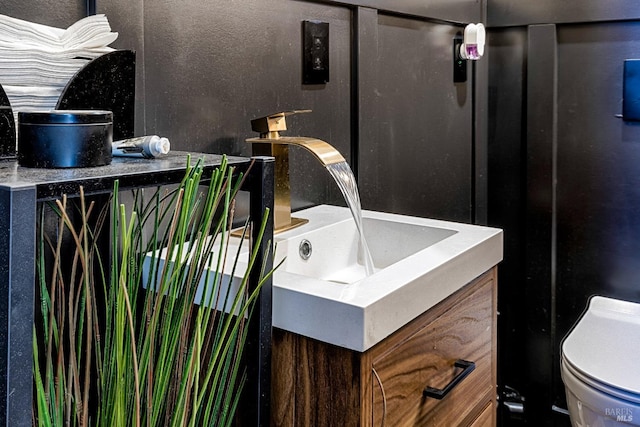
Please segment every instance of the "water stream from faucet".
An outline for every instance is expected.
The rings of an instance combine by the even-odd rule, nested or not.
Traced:
[[[338,185],[345,199],[354,219],[359,234],[360,248],[367,277],[375,272],[371,254],[364,235],[361,204],[357,184],[353,173],[348,163],[345,161],[326,165],[327,169]]]

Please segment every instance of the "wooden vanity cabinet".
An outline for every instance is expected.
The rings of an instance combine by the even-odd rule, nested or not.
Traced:
[[[484,427],[496,425],[496,332],[497,312],[496,299],[497,281],[494,267],[372,348],[363,353],[350,350],[280,330],[274,330],[273,351],[271,418],[273,426],[359,426],[363,427],[384,426],[390,427],[409,426],[463,426]],[[453,366],[459,360],[474,363],[475,368],[441,399],[423,396],[423,390],[427,386],[437,389],[444,389],[463,369]]]

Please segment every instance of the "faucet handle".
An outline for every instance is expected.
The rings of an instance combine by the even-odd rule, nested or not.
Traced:
[[[260,133],[261,136],[269,135],[271,138],[275,138],[279,137],[278,132],[280,131],[287,130],[285,117],[295,114],[309,113],[313,110],[307,109],[303,110],[293,110],[272,114],[268,116],[251,120],[252,130]]]

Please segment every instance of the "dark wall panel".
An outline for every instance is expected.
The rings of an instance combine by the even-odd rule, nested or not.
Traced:
[[[622,104],[623,64],[625,59],[640,58],[637,47],[640,40],[640,22],[571,26],[561,27],[559,31],[558,106],[558,132],[562,137],[558,149],[559,223],[562,227],[559,234],[559,282],[570,289],[581,289],[580,293],[568,292],[566,304],[575,315],[586,306],[585,296],[596,292],[616,294],[620,297],[640,301],[640,286],[636,283],[640,273],[640,215],[640,125],[636,122],[626,122],[615,116],[621,113]]]
[[[374,40],[366,37],[359,41],[375,48],[379,55],[357,59],[375,68],[376,78],[359,82],[362,89],[372,95],[380,122],[372,115],[362,114],[359,124],[352,123],[353,41],[352,29],[353,9],[340,2],[277,0],[220,1],[205,4],[192,0],[177,2],[163,0],[150,3],[116,1],[98,3],[98,12],[107,14],[113,29],[121,34],[113,46],[137,51],[136,134],[159,134],[169,137],[174,149],[249,155],[250,148],[243,139],[253,136],[248,122],[253,118],[283,110],[306,108],[314,110],[312,114],[289,118],[289,135],[314,136],[332,143],[349,161],[353,152],[361,152],[359,160],[367,166],[361,173],[367,207],[425,216],[471,221],[473,192],[472,101],[471,83],[454,85],[451,78],[452,58],[451,38],[461,27],[381,14]],[[344,203],[337,187],[321,166],[305,152],[291,149],[292,191],[294,209],[318,203]],[[301,21],[307,19],[319,19],[330,23],[330,82],[325,85],[301,85]],[[455,3],[438,1],[425,3],[432,18],[441,18],[439,10],[464,19],[482,15],[484,2],[461,0]],[[34,0],[25,5],[15,2],[10,11],[31,18],[42,10]],[[76,2],[64,11],[68,26],[84,15],[84,2]],[[375,138],[352,141],[354,127],[375,129]],[[56,19],[50,17],[43,23],[56,24]],[[372,2],[371,6],[384,8],[384,4]],[[376,9],[363,8],[376,16]]]
[[[246,155],[252,153],[244,138],[254,137],[250,125],[251,119],[280,111],[305,108],[312,109],[314,113],[287,118],[288,135],[312,136],[325,140],[336,147],[345,157],[349,158],[351,129],[350,106],[350,26],[351,12],[348,8],[285,0],[252,0],[239,3],[229,0],[206,3],[193,0],[178,2],[164,0],[145,5],[145,20],[146,127],[148,132],[167,135],[176,149]],[[291,148],[292,196],[297,206],[340,199],[339,191],[327,173],[311,155],[296,148]],[[330,24],[330,82],[325,85],[301,85],[302,35],[302,20],[324,20]]]
[[[227,0],[205,4],[195,1],[174,2],[162,1],[149,3],[116,0],[108,2],[97,1],[97,12],[106,14],[113,30],[120,34],[113,47],[137,51],[136,105],[136,135],[159,134],[169,137],[173,149],[245,155],[252,153],[244,138],[254,137],[249,124],[252,118],[284,110],[306,108],[314,110],[312,114],[290,118],[288,135],[313,136],[330,142],[349,160],[351,147],[351,48],[351,10],[347,7],[292,0],[252,1],[238,2]],[[339,190],[324,169],[305,151],[291,148],[292,195],[294,208],[322,202],[343,203]],[[322,20],[330,23],[330,82],[325,85],[301,85],[302,20]],[[2,13],[43,24],[65,28],[86,15],[85,2],[56,3],[55,9],[49,3],[33,0],[26,2],[9,1]]]
[[[376,9],[385,12],[389,12],[412,15],[418,17],[463,23],[474,22],[483,22],[483,11],[485,2],[476,0],[320,0],[330,3],[337,3],[348,4]]]
[[[452,39],[458,30],[457,26],[426,22],[379,14],[377,62],[378,66],[372,78],[376,83],[365,89],[371,92],[367,98],[376,104],[376,120],[364,118],[360,126],[376,128],[377,139],[360,141],[360,186],[364,207],[372,209],[471,222],[472,144],[472,111],[471,80],[465,83],[455,84],[452,77],[453,59]]]
[[[503,26],[517,26],[534,24],[557,23],[572,23],[629,20],[640,18],[640,3],[635,0],[566,0],[562,1],[552,0],[521,1],[507,0],[489,0],[488,5],[488,25],[492,27]]]
[[[563,338],[584,310],[590,295],[598,294],[640,302],[640,263],[637,256],[640,251],[640,147],[640,126],[621,120],[623,64],[625,59],[638,58],[637,49],[640,38],[637,6],[625,1],[599,2],[556,2],[548,7],[535,3],[495,0],[488,5],[490,19],[499,10],[519,19],[510,21],[510,25],[543,22],[560,22],[553,31],[557,43],[544,44],[531,38],[533,25],[491,30],[490,38],[489,216],[491,224],[505,228],[505,259],[500,270],[500,331],[501,383],[516,387],[526,395],[525,418],[532,425],[567,426],[569,417],[551,409],[553,404],[564,408],[564,388],[559,371],[560,346]],[[535,73],[541,67],[556,74],[555,80]],[[509,368],[509,360],[523,361],[516,369]],[[516,425],[512,416],[504,425]],[[523,172],[529,179],[523,183]]]
[[[2,0],[0,13],[13,17],[50,26],[62,28],[66,28],[82,17],[86,16],[86,10],[85,3],[77,0],[64,0],[56,1],[54,5],[50,0]]]
[[[517,361],[522,360],[526,334],[526,318],[521,314],[526,311],[527,303],[523,278],[525,246],[521,240],[526,223],[524,217],[526,205],[526,194],[523,190],[526,182],[526,144],[522,137],[525,124],[526,107],[522,104],[526,98],[525,77],[527,32],[525,28],[514,28],[491,32],[488,38],[487,57],[489,64],[489,94],[488,115],[490,119],[488,131],[488,224],[504,229],[504,259],[499,268],[498,292],[499,328],[498,350],[499,384],[507,384],[524,394],[528,383],[527,373]],[[503,416],[501,406],[499,414]]]
[[[127,0],[115,0],[103,1],[97,0],[97,13],[105,14],[109,20],[112,30],[118,32],[118,38],[111,46],[115,48],[120,49],[132,50],[136,52],[136,94],[135,117],[135,135],[143,135],[146,133],[145,120],[145,75],[144,40],[144,15],[143,2],[139,2]]]
[[[527,337],[523,350],[523,359],[530,373],[527,378],[526,396],[535,396],[527,401],[531,421],[540,426],[550,425],[550,409],[554,401],[548,391],[554,380],[553,369],[559,356],[554,345],[555,323],[555,306],[553,302],[556,290],[554,258],[556,254],[556,160],[557,144],[556,113],[557,97],[556,88],[557,52],[556,25],[529,25],[527,34],[526,101],[526,183],[525,187],[527,208],[524,218],[526,222],[524,237],[526,263],[524,267],[524,310],[519,314],[525,317]]]
[[[621,23],[595,24],[560,27],[558,31],[559,52],[558,83],[558,209],[557,266],[558,342],[568,331],[583,311],[590,296],[595,294],[640,302],[640,123],[626,122],[615,116],[621,113],[623,61],[630,58],[639,58],[640,22]]]

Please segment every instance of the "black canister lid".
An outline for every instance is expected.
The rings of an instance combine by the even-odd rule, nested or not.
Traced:
[[[48,110],[44,111],[27,111],[18,113],[18,120],[21,124],[44,125],[67,124],[87,124],[110,123],[113,121],[113,112],[104,110]]]

